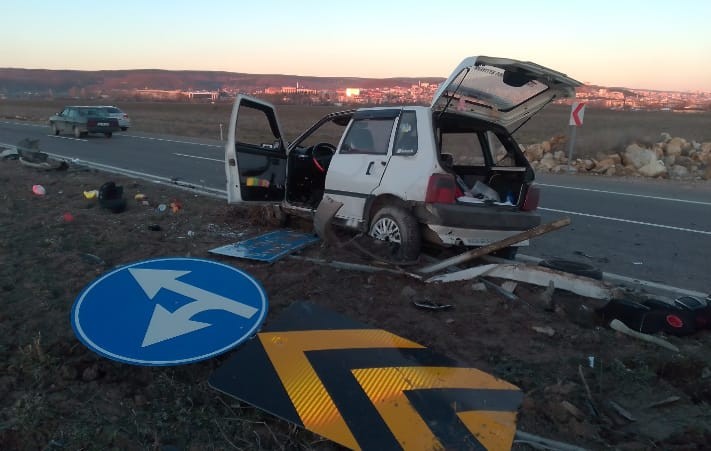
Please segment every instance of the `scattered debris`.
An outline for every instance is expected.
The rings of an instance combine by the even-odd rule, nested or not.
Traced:
[[[471,289],[474,291],[480,292],[484,292],[488,290],[487,289],[486,285],[482,282],[478,282],[471,285]]]
[[[10,148],[5,148],[1,151],[0,152],[0,158],[1,160],[10,159],[18,159],[19,155],[18,151],[16,147],[12,147]]]
[[[193,238],[195,236],[195,232],[191,230],[189,230],[188,232],[187,230],[187,234],[186,232],[188,238]]]
[[[515,294],[507,290],[496,284],[485,279],[481,279],[484,284],[500,295],[506,299],[510,301],[515,301],[519,299]]]
[[[632,414],[617,403],[615,401],[609,400],[608,402],[609,404],[615,411],[617,413],[622,417],[626,419],[631,422],[637,421],[636,420]]]
[[[423,301],[412,301],[413,305],[419,308],[429,310],[450,310],[453,306],[449,304],[443,304],[437,303],[430,301],[427,300]]]
[[[161,231],[162,229],[160,225],[158,224],[150,224],[149,226],[148,224],[148,229],[152,231]]]
[[[65,222],[70,223],[68,222],[73,222],[75,218],[74,217],[70,212],[65,212],[62,216],[62,220]]]
[[[501,288],[513,294],[517,286],[517,282],[511,281],[506,281],[501,284]]]
[[[664,339],[647,334],[635,331],[626,326],[624,323],[617,319],[615,319],[610,322],[610,327],[615,330],[622,333],[647,342],[653,343],[670,350],[675,352],[679,352],[679,348],[665,340]]]
[[[289,258],[313,263],[321,265],[333,267],[337,269],[341,269],[350,270],[373,273],[376,272],[383,272],[400,275],[406,275],[418,280],[422,279],[420,275],[396,269],[346,262],[331,260],[327,260],[315,258],[290,255]]]
[[[553,300],[553,296],[555,289],[555,284],[553,280],[550,280],[548,286],[539,296],[539,300],[543,306],[546,311],[551,311],[551,312],[555,310],[555,305]]]
[[[598,416],[599,415],[593,399],[592,394],[584,374],[582,366],[578,364],[578,372],[584,387],[589,405],[591,411],[594,416]]]
[[[96,264],[104,266],[106,266],[106,262],[104,260],[97,256],[93,254],[87,253],[81,253],[80,256],[87,262],[91,264]]]
[[[514,443],[530,445],[533,448],[541,450],[570,451],[586,451],[586,449],[565,443],[545,438],[519,430],[517,430],[514,439]]]
[[[147,198],[146,197],[145,195],[141,193],[138,193],[134,195],[134,200],[139,201],[143,201]]]
[[[555,335],[555,331],[552,327],[548,326],[532,326],[532,329],[537,332],[543,334],[548,335],[546,336],[552,337]]]
[[[651,403],[644,407],[646,409],[664,406],[678,401],[681,399],[679,396],[671,396],[662,400]]]
[[[568,401],[564,400],[560,402],[564,410],[565,410],[578,420],[581,420],[585,418],[585,416],[581,410],[571,403]]]
[[[46,193],[46,192],[45,188],[41,185],[36,184],[38,185],[32,185],[32,192],[36,195],[40,196],[44,196]]]
[[[181,203],[177,201],[174,201],[170,203],[170,208],[173,214],[174,213],[178,213],[181,209],[182,211],[182,205]]]
[[[156,209],[157,209],[157,211],[161,212],[161,213],[166,211],[167,207],[165,204],[159,204]]]
[[[314,216],[313,224],[316,233],[325,243],[332,243],[337,241],[333,233],[331,226],[331,222],[338,210],[342,207],[343,203],[336,201],[328,196],[324,196],[324,197],[319,204]]]
[[[126,201],[123,196],[123,186],[117,186],[112,180],[103,184],[98,191],[98,197],[100,206],[113,212],[114,213],[120,213],[124,211],[126,207]]]
[[[440,271],[449,267],[455,265],[484,256],[493,252],[510,246],[517,243],[557,230],[570,224],[570,218],[566,217],[534,228],[514,235],[502,240],[489,244],[489,245],[473,249],[456,256],[422,268],[418,271],[423,274],[428,274]]]
[[[541,261],[538,265],[548,268],[557,270],[563,272],[591,278],[597,280],[602,280],[603,278],[601,270],[585,263],[559,258],[552,258]]]
[[[91,190],[89,191],[84,191],[83,194],[85,198],[89,200],[93,199],[97,197],[99,193],[98,190]]]

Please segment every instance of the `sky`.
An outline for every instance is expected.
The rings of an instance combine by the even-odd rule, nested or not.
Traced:
[[[67,1],[3,0],[0,18],[0,67],[95,70],[152,68],[182,70],[216,70],[247,73],[270,73],[323,76],[388,77],[446,77],[463,58],[479,54],[531,61],[555,69],[585,83],[645,89],[689,91],[711,91],[711,2],[706,0],[644,1],[630,0],[558,1],[504,0],[427,1],[377,0],[344,1],[210,0],[191,1],[175,0],[73,0]]]

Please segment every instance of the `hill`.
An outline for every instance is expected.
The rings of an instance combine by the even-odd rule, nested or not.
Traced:
[[[150,69],[86,71],[7,68],[0,68],[0,94],[10,97],[33,95],[68,95],[75,96],[89,93],[108,94],[112,92],[139,89],[178,90],[206,90],[213,91],[222,89],[248,91],[274,86],[278,87],[298,85],[305,88],[320,90],[333,90],[351,87],[366,88],[379,87],[409,86],[418,82],[441,83],[444,79],[428,77],[423,78],[403,77],[381,79],[350,77],[322,77],[276,74],[252,74],[214,71],[181,71]]]

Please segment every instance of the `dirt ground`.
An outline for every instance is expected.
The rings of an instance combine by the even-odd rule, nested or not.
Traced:
[[[0,161],[0,450],[67,449],[341,449],[334,444],[211,389],[207,384],[208,375],[232,354],[178,367],[138,367],[107,360],[91,352],[74,337],[70,321],[71,305],[84,286],[113,267],[153,257],[186,256],[216,260],[249,272],[263,284],[269,297],[270,311],[265,324],[293,301],[307,300],[422,344],[459,361],[518,385],[526,393],[517,421],[520,430],[592,449],[659,450],[708,449],[711,438],[711,330],[683,338],[666,337],[682,350],[679,354],[613,332],[596,316],[581,314],[581,299],[556,290],[555,303],[564,307],[549,313],[536,301],[541,289],[519,286],[516,292],[523,301],[506,301],[493,292],[474,291],[472,281],[430,286],[401,275],[347,271],[286,258],[271,265],[212,255],[207,250],[278,227],[263,212],[230,207],[222,200],[203,197],[176,188],[73,167],[63,172],[40,172],[23,166],[17,161]],[[123,186],[130,205],[123,213],[113,214],[82,196],[85,190],[96,189],[110,179]],[[299,254],[310,257],[364,262],[356,253],[316,244]],[[452,310],[437,312],[418,310],[410,301],[423,300],[454,305]],[[177,200],[183,205],[179,212],[158,212],[155,206]],[[610,406],[613,401],[633,415],[634,421],[625,420]],[[132,200],[136,193],[146,194],[150,206]],[[43,184],[47,195],[33,195],[32,185]],[[551,327],[554,335],[536,332],[532,327]],[[580,372],[590,388],[594,414]],[[679,399],[657,406],[649,405],[673,397]],[[594,357],[594,369],[588,365],[590,356]],[[157,223],[161,231],[148,229]],[[531,449],[519,444],[514,449]]]

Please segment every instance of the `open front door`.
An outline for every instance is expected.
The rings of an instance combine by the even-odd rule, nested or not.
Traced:
[[[283,138],[274,107],[269,103],[247,96],[239,95],[235,101],[230,120],[227,144],[225,150],[225,163],[228,203],[257,202],[265,202],[276,203],[285,200],[286,162],[286,152]]]

